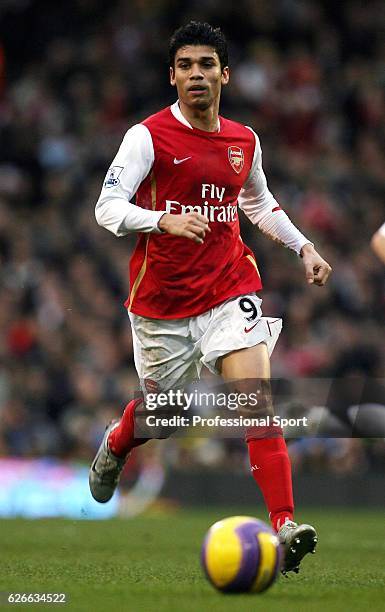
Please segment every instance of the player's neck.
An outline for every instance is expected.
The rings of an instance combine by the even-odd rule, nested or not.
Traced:
[[[181,101],[179,101],[179,106],[182,114],[192,127],[209,132],[218,132],[218,122],[219,98],[217,103],[214,102],[209,108],[202,110],[188,106]]]

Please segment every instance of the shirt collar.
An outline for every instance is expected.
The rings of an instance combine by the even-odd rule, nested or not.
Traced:
[[[179,103],[179,99],[173,104],[171,106],[171,111],[173,115],[179,122],[188,127],[191,129],[195,129],[193,127],[187,120],[183,115],[180,109]],[[218,117],[218,125],[217,130],[219,133],[220,129],[220,121]]]

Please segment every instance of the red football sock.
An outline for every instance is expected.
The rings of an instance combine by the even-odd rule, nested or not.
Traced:
[[[276,532],[287,520],[293,520],[294,505],[292,487],[291,468],[291,464],[286,445],[281,432],[279,436],[276,432],[272,434],[277,437],[268,437],[256,438],[247,436],[246,439],[248,446],[249,455],[252,474],[263,494],[268,511],[271,523]]]
[[[135,438],[135,409],[143,401],[142,398],[137,398],[128,403],[124,411],[119,424],[109,435],[108,440],[108,445],[113,454],[118,457],[124,457],[134,448],[143,444],[148,441],[148,438]]]

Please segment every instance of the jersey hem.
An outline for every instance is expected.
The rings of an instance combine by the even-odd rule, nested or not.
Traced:
[[[157,320],[168,320],[189,318],[202,315],[217,306],[225,302],[230,299],[236,298],[249,293],[254,292],[259,293],[262,289],[262,283],[257,283],[248,289],[233,293],[216,301],[213,301],[205,310],[195,309],[188,311],[184,311],[180,314],[168,315],[164,314],[157,316],[150,310],[135,307],[128,308],[129,304],[129,297],[124,303],[125,308],[131,313],[140,316]]]

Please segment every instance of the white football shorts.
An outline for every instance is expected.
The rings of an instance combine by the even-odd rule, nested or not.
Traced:
[[[129,312],[132,329],[135,366],[144,392],[160,390],[165,391],[172,388],[181,387],[199,378],[203,364],[214,374],[219,374],[216,365],[218,358],[233,351],[254,346],[265,342],[270,356],[282,329],[282,322],[280,318],[262,317],[261,300],[255,293],[230,299],[202,314],[194,317],[170,320],[146,318]]]

